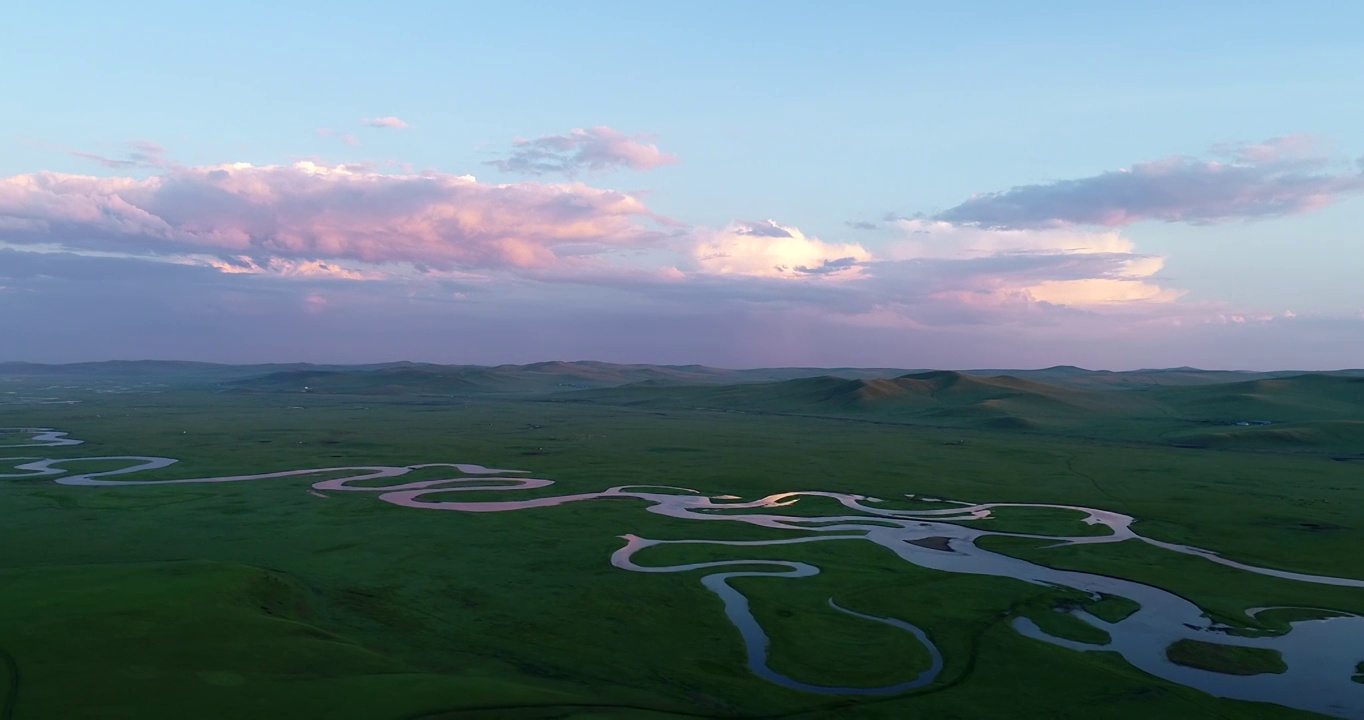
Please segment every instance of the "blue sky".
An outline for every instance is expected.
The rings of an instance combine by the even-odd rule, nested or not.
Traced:
[[[138,356],[143,348],[198,360],[469,360],[472,350],[429,338],[430,327],[508,329],[477,357],[492,361],[561,357],[733,364],[992,365],[1037,364],[1338,366],[1364,356],[1360,157],[1364,155],[1364,9],[1341,3],[840,3],[288,3],[29,4],[9,10],[0,73],[12,109],[0,121],[0,327],[82,324],[77,308],[94,302],[110,309],[108,339],[79,343],[55,333],[6,353],[15,359],[72,360]],[[166,286],[159,303],[110,282],[71,281],[103,262]],[[388,308],[338,344],[324,323],[351,303]],[[677,329],[666,343],[612,336],[611,323]],[[166,305],[201,308],[181,321],[206,336],[143,320]],[[559,170],[537,174],[510,160],[532,151],[554,154]],[[318,211],[364,193],[363,218]],[[525,338],[577,323],[584,330],[552,342]],[[970,206],[969,198],[1018,187],[1036,190]],[[210,174],[235,162],[231,187],[214,187]],[[737,341],[717,344],[702,328],[728,327]],[[213,203],[223,190],[251,222]],[[791,339],[756,343],[757,327]],[[398,118],[405,127],[368,127],[374,118]],[[301,160],[348,175],[296,170]],[[423,172],[448,186],[435,200]],[[182,280],[207,267],[212,283]]]

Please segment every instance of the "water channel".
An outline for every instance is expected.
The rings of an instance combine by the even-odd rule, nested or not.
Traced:
[[[1364,718],[1364,685],[1351,679],[1364,657],[1364,617],[1324,611],[1325,617],[1295,621],[1283,635],[1246,636],[1211,621],[1196,604],[1164,589],[1115,577],[1055,569],[981,548],[977,541],[990,536],[1037,538],[1064,545],[1135,541],[1249,572],[1295,582],[1364,589],[1364,580],[1321,576],[1253,566],[1198,548],[1146,538],[1133,530],[1134,517],[1107,510],[1057,504],[933,502],[948,506],[910,510],[881,507],[884,501],[862,495],[813,491],[779,493],[748,501],[729,495],[706,495],[684,488],[638,485],[612,487],[598,492],[502,501],[460,501],[451,497],[459,492],[532,490],[553,486],[553,480],[525,477],[525,472],[463,463],[322,468],[222,477],[143,481],[112,478],[168,467],[175,459],[145,456],[87,457],[80,460],[124,461],[125,468],[80,474],[62,467],[75,459],[8,458],[17,473],[0,474],[0,478],[47,479],[69,486],[128,486],[247,482],[327,473],[348,475],[311,483],[311,492],[322,497],[341,492],[374,493],[382,501],[409,508],[463,512],[510,512],[611,498],[630,498],[644,503],[647,512],[701,522],[741,523],[797,533],[790,538],[763,541],[657,540],[630,534],[609,561],[622,570],[647,573],[704,572],[700,582],[721,599],[726,615],[745,643],[749,669],[763,679],[800,691],[841,695],[896,694],[931,685],[943,669],[943,656],[924,630],[904,620],[866,615],[828,601],[833,610],[912,634],[929,651],[931,667],[900,683],[883,687],[832,687],[800,681],[772,670],[768,663],[769,640],[744,595],[729,583],[732,578],[757,576],[799,578],[819,574],[817,566],[793,560],[733,560],[661,566],[637,562],[634,556],[649,548],[667,544],[711,544],[736,548],[818,542],[871,542],[889,550],[906,563],[938,571],[1012,578],[1029,583],[1126,598],[1141,607],[1118,622],[1107,622],[1080,609],[1068,610],[1074,617],[1109,634],[1109,643],[1089,644],[1049,635],[1028,618],[1015,618],[1011,625],[1021,635],[1079,652],[1115,651],[1133,666],[1153,676],[1220,697],[1272,703],[1343,718]],[[1167,647],[1181,639],[1279,651],[1287,666],[1286,672],[1236,676],[1175,664],[1166,657]],[[1003,508],[1047,508],[1084,513],[1086,523],[1107,527],[1107,534],[1074,537],[1002,532],[972,525]],[[781,509],[810,496],[838,502],[846,513],[814,517],[781,514]],[[80,443],[48,428],[27,428],[34,438],[23,447],[50,447]],[[403,483],[395,481],[410,472],[438,468],[459,472],[457,477]],[[356,484],[394,478],[395,483],[382,486]],[[1267,608],[1251,608],[1249,617]]]

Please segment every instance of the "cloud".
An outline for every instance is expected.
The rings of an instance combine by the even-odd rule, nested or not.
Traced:
[[[209,268],[223,275],[265,277],[294,282],[406,282],[431,286],[444,281],[490,283],[500,291],[559,302],[549,288],[571,283],[579,300],[617,295],[615,302],[660,301],[686,307],[699,299],[755,307],[795,307],[847,317],[879,312],[925,326],[954,322],[978,324],[1048,322],[1065,308],[1098,312],[1126,306],[1168,304],[1181,294],[1157,280],[1165,260],[1140,254],[1118,231],[1069,228],[1002,230],[923,219],[886,218],[886,228],[897,232],[874,250],[859,243],[823,240],[776,221],[735,221],[723,229],[695,229],[681,235],[633,195],[576,184],[486,184],[469,177],[430,172],[387,174],[366,166],[302,163],[262,167],[243,163],[171,170],[147,179],[41,173],[0,179],[0,244],[142,258]]]
[[[528,140],[515,140],[513,149],[506,158],[486,162],[505,172],[534,175],[557,173],[572,176],[587,171],[597,172],[624,168],[639,171],[644,171],[678,162],[676,156],[661,151],[643,135],[629,135],[605,126],[584,129],[578,128],[565,135],[550,135]]]
[[[355,135],[347,133],[339,133],[330,128],[318,128],[317,135],[325,138],[336,137],[349,146],[360,146],[360,141]]]
[[[760,223],[742,222],[735,224],[734,229],[735,234],[759,237],[778,238],[791,238],[795,237],[792,231],[779,225],[774,221],[768,220]]]
[[[240,163],[188,168],[172,164],[148,179],[127,171],[112,177],[39,173],[0,178],[0,317],[22,335],[47,338],[33,347],[79,348],[84,338],[103,343],[93,357],[109,357],[114,347],[166,358],[182,347],[239,358],[225,338],[245,337],[250,348],[325,349],[356,360],[360,346],[385,348],[385,355],[468,361],[414,337],[495,337],[496,353],[479,357],[494,361],[562,355],[624,359],[651,342],[671,349],[653,360],[782,364],[890,364],[877,347],[916,356],[924,347],[944,348],[945,364],[985,364],[1000,344],[1011,348],[994,364],[1015,365],[1034,357],[1075,364],[1108,353],[1108,365],[1124,363],[1164,333],[1202,328],[1231,333],[1305,320],[1283,312],[1188,301],[1164,274],[1165,258],[1140,252],[1116,220],[1082,221],[1080,200],[1050,185],[1030,186],[1075,211],[1062,219],[1052,210],[1013,225],[950,217],[884,215],[848,227],[879,232],[827,237],[782,222],[737,220],[722,228],[686,228],[653,212],[635,195],[573,182],[480,183],[474,178],[400,166],[300,163],[262,166]],[[1270,181],[1287,188],[1302,179],[1339,178],[1313,138],[1295,137],[1216,147],[1217,163],[1178,159],[1165,171],[1196,187],[1177,186],[1163,202],[1196,205],[1223,190],[1199,187],[1194,178],[1260,177],[1261,185],[1243,182],[1235,203],[1251,203]],[[609,150],[639,139],[596,128],[517,144],[532,172],[572,172],[652,165],[648,157]],[[1128,218],[1153,216],[1154,178],[1113,190]],[[108,168],[150,161],[153,147],[128,146],[134,151]],[[1157,177],[1154,162],[1123,172]],[[854,345],[872,355],[839,355]],[[267,352],[261,359],[299,359]],[[1094,177],[1070,182],[1103,186]],[[1302,198],[1283,194],[1288,207]],[[1031,354],[1019,343],[1039,343]]]
[[[259,261],[247,256],[187,258],[189,264],[203,264],[228,274],[247,274],[274,275],[282,277],[351,280],[380,280],[388,275],[371,270],[347,267],[334,263],[318,260],[288,260],[280,258],[269,258]]]
[[[719,231],[702,231],[693,251],[694,260],[701,271],[710,274],[789,278],[816,276],[831,278],[846,278],[856,276],[860,271],[860,263],[871,260],[871,254],[859,244],[827,243],[805,236],[799,229],[780,225],[769,220],[761,223],[738,221]]]
[[[550,266],[562,259],[559,254],[589,255],[609,247],[650,245],[663,237],[656,224],[670,223],[629,194],[577,184],[483,184],[471,177],[438,173],[384,174],[356,166],[301,163],[265,167],[242,163],[208,167],[179,168],[145,179],[40,173],[0,178],[0,242],[147,255],[209,254],[247,256],[263,266],[272,258],[296,261],[419,262],[437,269]]]
[[[105,167],[118,169],[141,168],[165,168],[168,163],[165,149],[154,143],[147,141],[131,141],[123,143],[127,150],[123,158],[112,158],[92,153],[77,151],[70,151],[71,155],[97,163]]]
[[[363,125],[375,128],[402,129],[410,129],[410,124],[395,116],[384,116],[386,117],[366,118],[362,118],[359,122]]]
[[[287,278],[269,274],[226,274],[209,267],[65,253],[22,252],[0,248],[0,284],[8,288],[0,305],[0,325],[24,341],[9,348],[6,358],[56,362],[147,357],[236,362],[372,362],[396,359],[456,363],[532,362],[554,357],[590,358],[620,362],[698,362],[722,366],[1040,367],[1065,363],[1112,369],[1181,366],[1325,369],[1355,365],[1364,349],[1364,314],[1354,318],[1260,313],[1225,308],[1137,307],[1100,313],[1058,306],[1021,295],[977,293],[947,300],[936,291],[984,271],[1060,277],[1089,275],[1121,262],[1095,252],[1079,258],[1033,254],[983,258],[933,258],[888,262],[874,275],[854,283],[791,282],[782,278],[694,275],[662,282],[661,273],[635,272],[636,291],[620,270],[616,293],[600,295],[609,280],[596,277],[585,290],[523,283],[465,286],[380,280],[358,283],[329,278]]]
[[[959,225],[943,221],[899,219],[891,223],[902,237],[892,247],[890,256],[895,259],[909,259],[929,257],[962,258],[1012,253],[1126,253],[1133,251],[1133,243],[1116,230],[1091,231],[1077,228],[1017,229],[994,229],[973,225]]]
[[[1305,136],[1291,136],[1253,145],[1222,145],[1213,149],[1230,160],[1225,162],[1175,156],[1081,179],[1015,187],[1007,191],[978,195],[935,216],[934,220],[992,228],[1043,228],[1082,225],[1120,227],[1147,220],[1201,224],[1299,214],[1325,207],[1343,196],[1364,191],[1364,172],[1333,171],[1329,159],[1314,154],[1315,144]]]
[[[1230,158],[1233,162],[1258,165],[1275,164],[1304,163],[1308,165],[1319,165],[1324,143],[1321,138],[1307,134],[1295,134],[1268,139],[1260,143],[1221,143],[1213,145],[1209,150],[1215,155]]]
[[[823,260],[819,265],[812,267],[802,265],[794,268],[797,273],[809,275],[830,275],[852,269],[859,265],[858,259],[852,255],[840,258]]]
[[[958,260],[956,274],[941,265],[938,272],[944,277],[955,277],[964,287],[944,288],[943,293],[989,294],[998,297],[1023,297],[1056,305],[1091,308],[1127,303],[1173,302],[1184,292],[1159,286],[1152,277],[1164,268],[1164,258],[1136,254],[1133,243],[1115,230],[1088,231],[1072,228],[1052,228],[1040,230],[999,230],[937,221],[900,219],[893,222],[903,235],[901,240],[890,248],[891,259],[923,262],[927,259]]]
[[[992,230],[937,221],[896,219],[890,225],[899,235],[873,252],[860,244],[823,242],[794,227],[773,222],[737,222],[722,230],[697,230],[692,252],[694,269],[666,292],[730,298],[736,302],[805,307],[846,315],[881,312],[924,326],[955,323],[984,324],[1051,321],[1067,312],[1104,313],[1140,307],[1159,315],[1185,292],[1167,286],[1157,277],[1164,267],[1164,258],[1136,253],[1132,243],[1115,231],[1088,232],[1076,229]],[[638,276],[628,282],[647,283]]]

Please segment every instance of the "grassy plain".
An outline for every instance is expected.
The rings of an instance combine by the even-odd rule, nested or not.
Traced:
[[[1234,675],[1250,675],[1287,672],[1287,667],[1278,651],[1204,642],[1185,639],[1171,644],[1167,651],[1168,658],[1176,664]]]
[[[633,500],[611,500],[508,513],[472,514],[403,509],[361,492],[313,496],[304,478],[215,485],[108,488],[65,487],[39,478],[0,480],[0,713],[0,720],[64,717],[147,718],[762,718],[1049,717],[1312,717],[1283,707],[1221,700],[1146,676],[1112,653],[1078,653],[1020,637],[1007,623],[1019,614],[1055,624],[1058,635],[1086,634],[1049,609],[1078,600],[1062,591],[1004,579],[934,572],[907,565],[875,546],[849,541],[778,547],[659,546],[638,555],[646,565],[762,557],[808,561],[824,571],[811,579],[736,579],[772,638],[772,667],[806,682],[870,685],[906,680],[927,665],[928,655],[909,638],[831,611],[827,598],[863,613],[903,618],[926,629],[947,659],[939,682],[904,696],[847,700],[784,690],[747,673],[742,642],[696,573],[642,574],[614,569],[607,560],[627,532],[658,539],[764,539],[790,536],[720,521],[699,523],[654,516]],[[792,489],[850,492],[903,501],[904,493],[977,502],[1051,502],[1113,509],[1135,515],[1145,535],[1215,550],[1250,564],[1364,579],[1364,487],[1359,463],[1331,460],[1331,453],[1183,449],[1123,436],[1119,422],[1089,438],[826,417],[530,399],[218,392],[92,393],[75,384],[54,393],[80,404],[0,404],[0,426],[53,426],[87,442],[77,447],[0,449],[0,456],[69,457],[130,454],[175,457],[182,462],[144,477],[197,477],[331,466],[462,462],[525,469],[558,482],[538,495],[590,492],[621,484],[667,484],[749,499]],[[1243,611],[1263,605],[1303,605],[1364,613],[1364,592],[1260,577],[1138,543],[1052,548],[1029,540],[995,539],[986,546],[1057,567],[1091,570],[1155,584],[1194,600],[1217,618],[1268,631],[1282,626],[1271,614],[1252,621]],[[1069,513],[1001,512],[999,529],[1083,534],[1089,529]],[[1116,598],[1090,607],[1095,614],[1121,617],[1132,609]],[[462,494],[461,501],[513,496],[491,491]]]

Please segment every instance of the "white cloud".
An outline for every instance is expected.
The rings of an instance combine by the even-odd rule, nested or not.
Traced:
[[[827,243],[807,236],[797,228],[780,225],[770,220],[762,223],[736,222],[722,230],[703,232],[694,250],[694,259],[703,272],[712,274],[791,278],[814,277],[845,279],[857,277],[864,271],[862,265],[872,259],[871,253],[857,243]]]
[[[1030,229],[990,229],[972,225],[962,225],[939,221],[912,219],[897,219],[893,224],[902,236],[892,246],[891,255],[893,259],[982,257],[1006,253],[1035,252],[1062,253],[1129,253],[1133,251],[1133,243],[1116,230],[1090,231],[1072,228]]]
[[[410,124],[399,118],[394,116],[384,116],[386,117],[364,118],[360,119],[360,123],[367,126],[377,128],[400,129],[407,129],[411,127]]]
[[[902,260],[933,258],[954,259],[1005,258],[1009,256],[1045,256],[1052,259],[1051,268],[1088,268],[1097,275],[1090,277],[1038,277],[1033,273],[1018,273],[1016,267],[999,273],[984,272],[976,277],[977,291],[984,289],[1010,297],[1018,297],[1019,292],[1036,301],[1075,307],[1101,307],[1134,302],[1157,303],[1171,302],[1184,295],[1183,291],[1163,288],[1152,279],[1164,268],[1165,258],[1135,254],[1133,243],[1117,230],[1088,231],[1074,228],[1019,229],[994,229],[929,220],[899,219],[894,222],[902,234],[889,251],[891,257]],[[1090,262],[1082,256],[1103,256],[1101,262]]]

